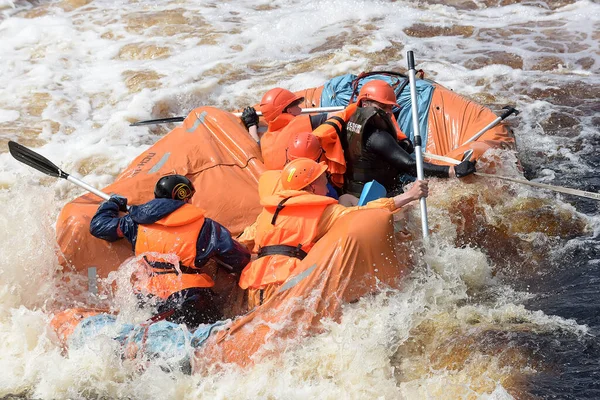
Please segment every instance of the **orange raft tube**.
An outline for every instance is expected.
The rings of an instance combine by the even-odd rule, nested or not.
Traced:
[[[276,356],[287,346],[307,336],[313,335],[321,331],[321,320],[325,318],[337,320],[341,317],[343,304],[355,302],[366,295],[373,294],[382,288],[391,287],[397,288],[413,263],[412,258],[412,241],[409,236],[395,237],[392,212],[381,209],[368,209],[353,212],[342,217],[326,235],[318,241],[291,276],[265,304],[236,319],[225,329],[214,334],[193,352],[192,365],[195,372],[200,373],[205,369],[214,367],[215,363],[235,363],[241,366],[247,366],[265,357]],[[57,314],[50,323],[57,333],[63,347],[67,349],[69,337],[84,319],[107,311],[91,309],[71,309]],[[133,353],[127,353],[127,357],[136,357]]]
[[[157,180],[162,176],[173,173],[185,175],[192,181],[197,191],[191,202],[206,210],[206,216],[226,226],[235,236],[254,221],[261,209],[257,189],[259,176],[264,170],[259,148],[233,114],[210,107],[201,107],[192,111],[180,125],[139,156],[116,179],[114,183],[103,189],[104,193],[114,193],[127,197],[129,204],[141,204],[154,198],[153,191]],[[92,236],[89,232],[89,224],[102,199],[92,194],[86,194],[70,202],[62,209],[57,222],[57,240],[62,253],[63,265],[71,266],[86,277],[95,274],[104,279],[110,272],[116,270],[127,258],[133,255],[131,245],[125,240],[110,243]]]
[[[265,357],[276,356],[294,341],[320,332],[322,318],[338,320],[342,313],[342,304],[355,302],[365,295],[373,294],[383,287],[397,287],[412,265],[411,239],[398,240],[394,235],[391,212],[380,209],[370,209],[352,212],[342,217],[326,235],[318,241],[292,275],[266,303],[247,314],[236,319],[227,329],[212,336],[203,346],[196,350],[193,369],[198,373],[216,363],[236,363],[244,367]]]
[[[498,117],[490,109],[452,91],[433,81],[425,79],[421,81],[433,86],[433,93],[427,110],[419,109],[420,120],[427,113],[427,139],[424,151],[431,154],[453,158],[457,160],[461,160],[465,151],[473,149],[472,160],[478,159],[489,149],[496,148],[514,150],[515,146],[514,136],[506,124],[501,123],[488,130],[474,142],[463,144]],[[297,96],[304,97],[301,107],[306,108],[321,107],[324,86],[294,92]],[[450,164],[434,160],[427,160],[432,163],[451,165]],[[410,88],[406,84],[402,93],[409,92]],[[387,74],[383,73],[379,76],[387,77]],[[359,75],[356,79],[360,79],[363,75]],[[374,77],[369,73],[364,75]],[[400,93],[396,96],[400,99]]]
[[[342,304],[355,301],[364,295],[375,292],[380,284],[395,286],[411,265],[409,240],[399,241],[394,239],[390,213],[383,210],[363,210],[348,214],[314,246],[301,265],[273,298],[259,308],[234,320],[229,329],[211,337],[204,346],[196,350],[195,369],[199,371],[215,362],[231,362],[245,366],[260,357],[277,354],[294,339],[319,332],[321,318],[339,319]],[[235,235],[254,222],[261,209],[259,202],[259,177],[264,170],[259,149],[237,118],[230,113],[209,107],[202,107],[192,111],[183,123],[134,160],[130,166],[104,192],[125,195],[131,204],[144,203],[152,198],[154,185],[160,176],[176,172],[188,176],[197,188],[193,203],[207,210],[207,215],[227,227]],[[132,255],[131,246],[125,240],[109,243],[89,235],[89,223],[102,199],[87,193],[64,206],[57,223],[57,239],[64,256],[64,262],[91,279],[91,274],[104,278]],[[497,117],[490,110],[466,99],[434,83],[435,87],[428,112],[428,136],[426,151],[434,154],[460,158],[465,146],[458,146]],[[507,127],[501,124],[487,131],[477,142],[468,145],[478,158],[489,148],[514,148],[514,141]],[[53,324],[65,340],[84,314],[67,312],[58,315]],[[297,92],[305,98],[305,107],[318,107],[323,87]],[[220,289],[240,299],[241,293],[233,281],[226,281]],[[277,182],[277,176],[273,176],[262,190],[270,193]]]

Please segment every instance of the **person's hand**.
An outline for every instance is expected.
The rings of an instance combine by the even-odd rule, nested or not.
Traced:
[[[241,119],[243,123],[247,130],[252,126],[258,126],[259,120],[259,118],[257,114],[255,109],[250,106],[245,108],[241,116]]]
[[[474,161],[465,160],[459,164],[454,167],[455,177],[459,178],[467,176],[476,172],[475,163]]]
[[[417,180],[419,181],[415,181],[411,188],[406,192],[405,193],[413,200],[417,200],[421,198],[421,197],[425,197],[425,199],[428,195],[428,181],[424,180]]]
[[[422,197],[428,197],[428,181],[422,180],[418,180],[412,185],[410,189],[401,194],[396,196],[393,198],[396,209],[400,208],[409,203]]]
[[[126,212],[128,211],[127,206],[127,198],[117,195],[112,195],[109,199],[108,201],[112,202],[118,205],[119,211]]]
[[[411,141],[407,138],[407,139],[400,140],[398,143],[408,154],[412,154],[414,151],[414,147]]]

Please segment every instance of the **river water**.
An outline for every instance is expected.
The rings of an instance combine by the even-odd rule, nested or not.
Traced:
[[[335,75],[373,70],[406,70],[406,51],[414,50],[417,65],[428,77],[499,112],[503,105],[514,105],[522,113],[509,121],[516,135],[518,153],[500,154],[506,174],[517,174],[520,163],[527,179],[589,191],[600,191],[600,113],[600,4],[583,0],[450,0],[394,1],[198,0],[119,1],[109,0],[22,1],[0,0],[0,372],[0,396],[37,399],[100,398],[439,399],[592,399],[600,397],[600,247],[599,202],[497,182],[468,183],[433,181],[429,204],[434,244],[422,258],[436,273],[428,276],[418,267],[399,290],[389,291],[347,307],[340,322],[326,322],[326,332],[290,347],[280,359],[262,361],[248,370],[227,367],[198,377],[166,371],[151,363],[142,372],[122,358],[109,338],[63,355],[47,326],[54,311],[77,303],[68,294],[67,272],[57,263],[54,225],[61,206],[84,192],[73,184],[47,177],[16,162],[7,152],[7,140],[15,140],[37,151],[98,189],[110,183],[139,154],[174,126],[128,127],[135,120],[184,115],[198,105],[211,105],[230,110],[256,103],[267,89],[278,85],[294,90],[317,86]]]

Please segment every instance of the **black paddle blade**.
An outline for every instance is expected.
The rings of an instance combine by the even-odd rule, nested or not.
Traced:
[[[140,121],[130,124],[130,126],[138,126],[155,124],[159,124],[175,122],[180,122],[184,121],[185,117],[171,117],[173,118],[169,118],[157,119]]]
[[[68,174],[61,170],[54,164],[46,158],[22,145],[10,140],[8,144],[10,153],[15,159],[45,174],[59,178],[67,178]]]

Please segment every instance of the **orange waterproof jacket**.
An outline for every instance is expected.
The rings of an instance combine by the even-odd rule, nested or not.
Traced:
[[[198,237],[204,223],[204,210],[190,204],[186,204],[152,225],[139,224],[138,229],[135,251],[136,256],[145,253],[176,254],[179,258],[179,265],[175,265],[165,257],[160,257],[146,254],[144,258],[149,278],[138,280],[137,290],[145,290],[149,293],[164,299],[170,295],[181,290],[194,287],[206,288],[214,286],[214,282],[208,274],[198,273],[199,269],[195,267],[196,247]]]
[[[293,133],[300,132],[312,132],[312,127],[309,115],[300,115],[295,117],[287,113],[283,113],[272,121],[268,126],[268,130],[262,137],[260,141],[261,151],[265,167],[269,170],[282,170],[286,163],[286,151],[290,139]]]
[[[335,186],[342,187],[344,182],[344,175],[346,171],[346,163],[342,143],[340,139],[341,135],[345,135],[346,127],[347,122],[356,110],[356,104],[350,104],[347,108],[340,112],[336,113],[313,131],[312,134],[319,138],[321,146],[323,149],[330,176],[330,180]]]
[[[283,245],[294,247],[301,245],[301,250],[307,253],[313,247],[318,235],[318,225],[325,208],[329,205],[337,203],[337,200],[324,196],[315,195],[304,191],[285,190],[262,199],[263,210],[257,220],[255,243],[255,253],[268,246]],[[286,255],[275,254],[261,257],[249,264],[243,271],[240,278],[239,286],[244,289],[248,288],[259,289],[273,283],[282,284],[302,260]]]

